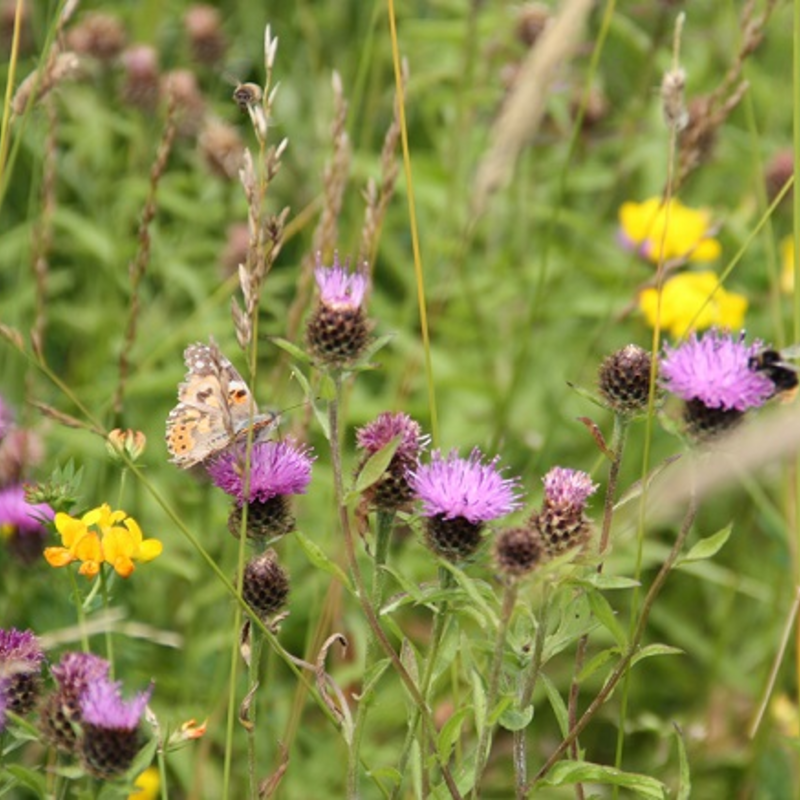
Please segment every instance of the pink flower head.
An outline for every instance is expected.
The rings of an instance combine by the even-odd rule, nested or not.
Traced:
[[[460,458],[454,449],[445,459],[438,450],[432,454],[431,464],[421,465],[411,474],[411,486],[423,503],[423,515],[430,517],[439,516],[448,519],[462,517],[474,524],[491,520],[502,516],[519,507],[518,479],[503,478],[496,466],[499,456],[488,463],[482,463],[482,455],[476,447],[467,459]]]
[[[320,301],[326,307],[358,309],[362,304],[368,283],[368,278],[362,273],[349,273],[340,263],[337,255],[335,255],[332,267],[328,268],[322,266],[319,255],[315,272],[315,278],[320,291]]]
[[[590,476],[582,471],[559,467],[554,467],[547,473],[543,479],[545,490],[545,502],[551,508],[556,508],[573,513],[581,514],[589,498],[598,488],[597,484],[592,483]]]
[[[101,681],[107,680],[110,667],[108,661],[96,655],[88,653],[68,652],[63,655],[58,665],[53,666],[51,671],[58,684],[62,693],[69,697],[77,697],[83,694],[89,686]]]
[[[383,412],[372,422],[364,426],[357,431],[356,437],[358,447],[370,454],[376,453],[397,437],[402,437],[394,456],[407,460],[416,460],[420,450],[427,444],[429,437],[422,435],[420,425],[408,415],[404,413]]]
[[[763,405],[774,393],[775,388],[768,376],[751,368],[750,359],[757,355],[763,345],[757,341],[750,346],[744,345],[743,336],[734,337],[729,333],[713,329],[701,337],[696,334],[675,348],[665,346],[665,355],[660,365],[661,383],[665,389],[687,401],[699,400],[706,408],[743,411]]]
[[[84,723],[105,729],[132,731],[138,727],[145,707],[152,693],[152,686],[145,691],[136,694],[134,698],[128,701],[123,700],[121,694],[121,682],[113,682],[106,679],[100,679],[88,685],[80,698],[81,713]]]
[[[248,502],[257,501],[263,503],[276,496],[305,493],[311,477],[311,466],[314,459],[309,449],[288,439],[283,441],[270,441],[254,444],[251,453],[249,492]],[[215,484],[237,500],[240,505],[244,502],[245,482],[242,467],[244,452],[240,447],[221,454],[208,467],[208,473]]]
[[[38,673],[45,657],[37,638],[31,630],[20,631],[15,628],[11,628],[6,630],[0,629],[0,674],[7,676],[22,674]]]

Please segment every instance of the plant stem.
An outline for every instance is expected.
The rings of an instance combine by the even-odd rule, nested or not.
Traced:
[[[549,615],[550,601],[549,592],[546,587],[539,619],[530,667],[525,680],[520,698],[520,710],[524,711],[531,703],[533,694],[541,668]],[[514,731],[513,738],[514,742],[513,746],[515,777],[515,788],[517,800],[523,800],[527,795],[527,752],[525,730]]]
[[[334,399],[329,406],[329,415],[333,473],[335,493],[348,563],[356,589],[356,593],[367,621],[381,647],[392,662],[394,668],[409,692],[414,702],[418,707],[428,730],[435,735],[435,725],[422,695],[383,631],[368,598],[362,574],[356,558],[354,540],[347,508],[344,502],[343,480],[340,448],[338,444],[340,437],[338,408],[342,389],[342,377],[340,372],[336,372],[333,377],[336,390]],[[434,747],[432,751],[439,764],[443,779],[451,796],[460,799],[461,795],[449,770]],[[356,767],[352,764],[349,772],[355,771]]]
[[[500,622],[497,634],[486,700],[486,714],[481,731],[475,761],[475,777],[472,792],[472,796],[474,800],[478,798],[481,779],[489,757],[490,738],[492,729],[491,720],[499,686],[499,680],[501,672],[507,633],[517,598],[517,582],[510,582],[505,586]]]
[[[697,508],[696,497],[692,495],[690,503],[678,534],[669,555],[659,571],[644,600],[641,613],[629,645],[625,652],[600,691],[564,739],[537,773],[532,782],[525,786],[525,790],[529,791],[536,782],[545,776],[552,767],[561,757],[580,734],[609,697],[619,682],[627,673],[631,661],[636,654],[644,634],[652,607],[682,548],[696,515]]]

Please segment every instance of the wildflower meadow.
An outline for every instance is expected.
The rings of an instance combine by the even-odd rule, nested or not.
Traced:
[[[792,190],[800,159],[800,1],[685,2],[393,0],[327,2],[0,0],[3,96],[0,130],[0,798],[191,800],[358,798],[752,798],[800,798],[800,412],[796,399],[800,353],[800,194]]]

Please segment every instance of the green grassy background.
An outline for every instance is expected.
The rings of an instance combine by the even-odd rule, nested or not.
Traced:
[[[555,464],[590,470],[602,483],[606,470],[578,416],[592,416],[610,436],[611,418],[566,384],[592,387],[602,357],[631,341],[648,348],[652,335],[632,306],[638,286],[653,277],[653,266],[622,250],[616,240],[618,206],[660,193],[667,181],[669,134],[661,119],[658,85],[670,62],[676,3],[617,3],[595,71],[589,69],[605,6],[594,12],[577,56],[558,72],[543,125],[520,159],[510,185],[493,196],[483,217],[471,225],[475,172],[506,94],[502,74],[526,55],[516,30],[519,3],[398,2],[398,44],[410,67],[406,109],[415,201],[431,327],[433,376],[440,425],[438,446],[496,453],[523,482],[531,504],[540,500],[542,475]],[[711,565],[672,576],[653,613],[647,638],[683,648],[685,655],[647,661],[633,671],[629,687],[624,767],[676,784],[678,764],[671,724],[678,723],[686,738],[696,797],[790,797],[796,748],[767,719],[754,742],[744,732],[764,689],[796,583],[792,518],[797,501],[786,470],[777,465],[751,485],[724,492],[702,506],[695,533],[706,537],[734,519],[733,536]],[[164,68],[192,68],[213,113],[237,126],[247,146],[256,147],[249,121],[231,100],[231,80],[263,80],[262,30],[268,22],[279,41],[273,141],[290,140],[281,171],[269,190],[268,205],[302,215],[266,283],[261,306],[257,401],[299,419],[304,399],[268,336],[283,335],[302,260],[309,250],[331,148],[332,70],[342,75],[354,161],[339,224],[338,252],[345,258],[357,251],[363,216],[362,188],[380,173],[380,147],[393,110],[394,80],[386,4],[379,2],[218,3],[229,47],[223,64],[210,67],[193,63],[181,22],[187,1],[82,3],[75,21],[92,8],[119,15],[131,41],[152,43]],[[136,516],[146,534],[164,540],[164,555],[114,586],[113,604],[129,619],[182,637],[178,649],[121,631],[116,638],[117,673],[130,688],[157,682],[152,705],[166,725],[210,717],[207,737],[169,757],[170,797],[219,797],[234,604],[186,539],[139,483],[129,480],[119,500],[119,472],[106,458],[103,439],[41,419],[31,399],[79,415],[61,391],[6,342],[0,361],[0,389],[25,424],[41,429],[48,454],[35,479],[70,459],[83,466],[82,509],[108,502]],[[137,226],[165,113],[143,114],[120,101],[121,70],[94,68],[56,91],[56,197],[46,290],[45,358],[55,373],[98,418],[112,424],[110,409],[130,298],[127,266],[137,251]],[[182,348],[211,334],[244,373],[228,311],[236,280],[226,279],[220,263],[228,226],[247,217],[241,186],[210,174],[192,137],[178,139],[160,185],[122,424],[148,434],[145,473],[226,572],[233,574],[237,547],[227,531],[225,498],[167,463],[162,430],[183,373]],[[776,150],[792,144],[792,3],[779,3],[744,73],[751,89],[723,127],[714,154],[679,192],[684,204],[712,208],[723,247],[718,272],[745,243],[764,212],[764,167]],[[430,414],[410,236],[406,178],[402,173],[380,238],[369,310],[378,334],[393,334],[377,366],[351,383],[346,402],[345,468],[354,468],[353,429],[385,410],[406,410],[429,428]],[[0,321],[26,332],[33,324],[36,294],[30,259],[41,214],[48,117],[36,106],[13,124],[0,213]],[[791,339],[791,299],[771,303],[780,237],[792,231],[790,204],[783,204],[750,244],[725,286],[748,296],[747,332],[776,343]],[[52,634],[75,623],[67,576],[43,563],[21,568],[0,550],[0,623]],[[345,746],[316,706],[307,701],[289,744],[292,757],[279,796],[295,798],[343,796]],[[690,3],[681,50],[689,97],[710,91],[728,70],[741,34],[738,3]],[[287,649],[302,655],[328,599],[329,576],[314,568],[291,536],[280,547],[292,577],[292,600],[279,637]],[[312,424],[310,435],[318,456],[308,496],[295,503],[299,528],[333,559],[344,560],[334,507],[327,443]],[[296,680],[274,655],[266,655],[258,738],[260,775],[273,770],[297,694]],[[363,757],[372,767],[394,765],[404,731],[406,702],[396,679],[388,678],[370,717]],[[348,658],[334,658],[330,668],[341,685],[357,690],[366,628],[355,601],[345,597],[333,616],[354,644]],[[591,761],[613,763],[619,707],[616,696],[580,738]],[[392,562],[415,582],[434,581],[437,565],[413,534],[397,541]],[[29,3],[32,44],[17,65],[18,79],[35,68],[54,19],[56,3]],[[589,83],[601,90],[607,103],[602,119],[573,138],[572,102]],[[511,797],[510,738],[497,736],[485,797]],[[538,697],[531,748],[535,763],[545,759],[559,738],[545,698]],[[632,575],[636,548],[634,531],[617,532],[609,572]],[[645,582],[675,534],[668,525],[646,531]],[[416,644],[424,647],[431,617],[425,609],[404,608],[397,621]],[[640,478],[645,426],[634,426],[620,486]],[[571,648],[548,664],[548,675],[566,691],[575,655]],[[491,633],[462,618],[476,659],[491,650]],[[654,428],[651,464],[678,450],[678,440]],[[441,706],[470,693],[467,683],[442,681]],[[791,654],[780,671],[779,689],[797,699]],[[233,785],[244,787],[244,734],[238,735]],[[493,570],[486,560],[471,573],[494,586]],[[364,796],[381,796],[367,779]]]

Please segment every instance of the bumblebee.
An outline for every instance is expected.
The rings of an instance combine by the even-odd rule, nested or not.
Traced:
[[[748,367],[753,371],[763,373],[774,385],[773,397],[778,397],[785,402],[789,402],[796,396],[800,382],[798,375],[800,368],[797,364],[789,363],[788,359],[795,359],[800,357],[800,346],[796,345],[781,351],[774,349],[766,348],[749,359]]]

